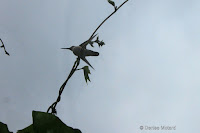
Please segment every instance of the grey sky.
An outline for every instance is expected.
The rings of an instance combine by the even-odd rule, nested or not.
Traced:
[[[171,131],[178,133],[198,132],[200,120],[199,116],[200,108],[200,81],[200,51],[200,24],[199,9],[200,1],[196,0],[189,1],[185,0],[131,0],[105,23],[98,32],[101,39],[107,44],[101,48],[95,47],[94,50],[100,53],[100,57],[89,57],[88,59],[95,69],[91,71],[90,77],[91,81],[87,86],[83,76],[83,72],[76,72],[70,80],[63,93],[61,101],[57,106],[58,116],[62,121],[68,125],[79,129],[84,133],[108,133],[141,132],[139,126],[159,126],[163,125],[170,126],[176,125],[176,131]],[[7,124],[10,130],[14,132],[27,126],[32,123],[31,110],[45,111],[57,97],[59,88],[66,78],[76,58],[70,51],[62,50],[60,48],[74,45],[78,45],[87,39],[102,20],[113,11],[112,6],[108,4],[106,0],[102,1],[95,1],[89,0],[79,1],[59,0],[61,1],[45,0],[41,1],[37,0],[31,1],[22,0],[14,1],[0,0],[1,5],[0,12],[0,36],[3,40],[11,57],[5,55],[3,49],[0,49],[0,57],[1,61],[0,70],[0,86],[1,90],[0,97],[0,121]],[[124,1],[116,0],[117,6]],[[80,67],[86,65],[82,61]],[[153,133],[159,131],[150,131]]]

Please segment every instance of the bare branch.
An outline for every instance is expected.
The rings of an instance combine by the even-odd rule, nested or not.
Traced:
[[[0,46],[2,48],[4,48],[5,55],[6,53],[9,57],[10,55],[6,50],[5,46],[1,38],[0,39],[0,40],[2,44],[2,46]]]
[[[72,68],[70,73],[69,74],[67,78],[60,88],[58,97],[56,101],[47,109],[47,114],[51,108],[51,113],[56,114],[56,107],[57,103],[61,100],[61,96],[64,89],[68,81],[74,73],[76,70],[80,62],[80,58],[78,57],[74,63],[74,64]]]
[[[127,2],[129,1],[127,0],[125,1],[117,8],[115,8],[115,9],[108,17],[103,20],[101,24],[97,27],[90,37],[91,39],[96,32],[105,22],[107,20],[114,14]]]

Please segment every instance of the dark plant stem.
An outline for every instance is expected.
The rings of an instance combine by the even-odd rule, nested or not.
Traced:
[[[47,114],[50,110],[51,108],[51,113],[54,114],[58,113],[57,112],[56,109],[57,103],[61,100],[61,96],[64,89],[68,81],[72,76],[77,69],[78,66],[80,62],[80,58],[78,57],[74,63],[73,67],[72,67],[71,71],[68,76],[67,78],[60,88],[59,93],[59,94],[56,101],[47,109]],[[105,23],[105,21],[109,19],[113,14],[117,12],[117,10],[125,4],[128,0],[127,0],[121,4],[118,8],[115,8],[115,11],[110,14],[95,30],[92,34],[88,40],[89,41],[100,27]]]
[[[100,23],[100,24],[95,30],[90,37],[91,39],[96,32],[105,22],[106,21],[114,14],[127,2],[129,1],[127,0],[125,1],[118,7],[116,7],[114,11],[106,18],[101,22],[103,23]]]
[[[10,55],[6,50],[5,46],[1,38],[0,39],[0,40],[2,44],[2,46],[0,46],[2,48],[4,48],[5,55],[6,54],[9,56]]]
[[[67,78],[60,88],[58,97],[56,101],[47,109],[47,114],[51,108],[51,113],[54,114],[58,113],[56,111],[56,107],[57,103],[61,100],[61,96],[64,89],[68,81],[74,73],[76,70],[80,62],[80,58],[78,57],[74,63],[73,67],[72,67],[71,71],[68,76]]]

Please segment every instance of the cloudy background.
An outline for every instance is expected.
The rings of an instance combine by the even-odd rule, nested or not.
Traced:
[[[93,81],[86,84],[84,79],[83,72],[79,71],[75,73],[68,83],[62,95],[62,101],[57,105],[58,116],[64,123],[75,128],[79,128],[83,133],[101,133],[150,132],[148,131],[140,131],[139,126],[176,126],[176,131],[170,131],[178,133],[199,132],[200,128],[199,126],[200,120],[199,114],[200,110],[200,44],[200,18],[199,14],[200,10],[200,0],[130,0],[123,7],[102,26],[98,32],[101,39],[107,44],[101,48],[95,47],[94,50],[100,52],[100,57],[89,57],[88,59],[95,69],[91,71],[90,79]],[[36,0],[32,1],[22,0],[0,0],[0,36],[4,42],[7,50],[11,56],[5,55],[3,49],[0,49],[0,121],[8,125],[9,130],[16,132],[18,130],[24,128],[32,123],[32,110],[41,111],[46,111],[49,106],[56,100],[59,88],[66,78],[76,58],[70,51],[60,49],[60,48],[74,45],[78,45],[87,39],[102,20],[106,17],[113,11],[113,7],[108,4],[106,0],[89,0],[79,1],[61,0],[57,1],[53,0]],[[117,5],[121,4],[123,0],[115,0]],[[80,67],[86,65],[82,61]],[[159,131],[150,131],[152,133]]]

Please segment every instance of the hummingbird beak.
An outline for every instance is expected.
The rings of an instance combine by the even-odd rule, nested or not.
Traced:
[[[72,50],[70,48],[62,48],[60,49],[65,49]]]

